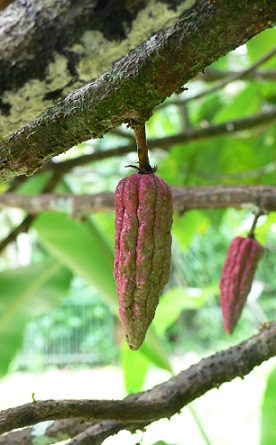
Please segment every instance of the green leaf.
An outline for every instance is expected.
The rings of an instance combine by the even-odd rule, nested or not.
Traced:
[[[151,363],[147,356],[139,350],[137,351],[130,351],[125,341],[122,345],[121,354],[121,364],[123,369],[124,375],[125,389],[128,394],[138,392],[142,390],[146,375]]]
[[[29,178],[18,188],[17,193],[24,194],[37,194],[41,192],[43,188],[49,180],[51,176],[51,173],[47,172],[47,173],[36,175],[34,175]]]
[[[275,48],[276,33],[274,28],[268,29],[263,32],[257,36],[253,38],[246,43],[247,51],[251,62],[253,63],[262,58],[266,54]],[[276,67],[276,60],[275,55],[272,57],[265,63],[261,65],[260,69],[271,67],[269,68]]]
[[[276,441],[275,415],[276,413],[276,368],[274,368],[269,377],[267,383],[266,389],[264,395],[261,414],[261,426],[260,445],[275,445]]]
[[[216,123],[227,122],[253,114],[259,112],[259,87],[257,83],[252,83],[238,94],[234,99],[232,98],[229,104],[221,108],[215,116],[213,122]]]
[[[162,341],[159,336],[155,332],[152,325],[147,332],[146,339],[142,346],[141,345],[140,351],[143,353],[158,367],[173,373],[172,367],[171,367],[168,355],[165,350],[163,346]]]
[[[116,289],[113,274],[113,253],[111,248],[104,237],[101,231],[97,226],[92,219],[82,222],[78,220],[74,220],[64,214],[44,213],[39,216],[33,225],[49,251],[69,268],[84,278],[89,283],[96,287],[101,294],[107,301],[112,310],[117,314],[118,308]]]
[[[162,296],[155,315],[154,323],[154,327],[157,333],[164,336],[165,331],[174,323],[176,322],[183,310],[192,309],[196,310],[202,307],[206,300],[209,294],[214,291],[214,288],[199,289],[191,288],[179,288],[172,288],[165,292]]]
[[[71,273],[57,261],[51,258],[34,265],[6,271],[0,274],[0,354],[1,358],[0,363],[0,376],[3,376],[7,371],[10,363],[15,355],[17,350],[22,344],[24,328],[32,316],[42,312],[56,303],[60,298],[64,297],[68,289],[71,279]]]
[[[174,220],[172,230],[172,234],[176,237],[180,244],[184,249],[188,249],[193,238],[196,233],[203,235],[210,226],[210,220],[205,216],[204,212],[195,210],[197,211],[187,212],[184,216],[180,217],[176,214],[174,214]]]

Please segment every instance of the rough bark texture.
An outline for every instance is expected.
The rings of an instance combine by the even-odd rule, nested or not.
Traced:
[[[199,0],[194,3],[185,2],[183,7],[189,7],[180,16],[176,23],[153,36],[114,64],[112,68],[96,80],[81,87],[19,131],[0,143],[0,176],[2,180],[21,174],[31,174],[40,167],[48,159],[69,149],[74,145],[90,138],[98,138],[115,127],[123,123],[135,124],[148,119],[156,106],[218,58],[235,48],[273,24],[276,20],[276,4],[259,0],[252,2],[235,0],[208,2]],[[9,31],[9,21],[14,25],[14,13],[10,18],[6,15],[17,3],[11,5],[2,13],[0,30],[5,27],[4,35],[9,35],[12,44],[14,38]],[[52,24],[53,14],[57,14],[57,6],[51,9],[45,8],[35,14],[37,22],[45,14]],[[66,60],[63,64],[52,67],[57,82],[68,69]],[[71,26],[78,26],[78,15],[75,6],[70,9]],[[61,37],[61,30],[69,21],[61,14],[62,19],[57,23]],[[4,59],[1,64],[4,74],[10,72]],[[5,114],[10,114],[9,104],[4,103]],[[63,82],[61,88],[68,82],[71,90],[71,77]],[[15,67],[25,63],[15,59]],[[55,61],[53,51],[47,60]],[[36,87],[33,83],[28,90],[36,91]],[[27,107],[19,109],[21,116]],[[33,33],[32,21],[28,32]],[[55,35],[57,26],[50,30]],[[42,50],[41,58],[47,57]],[[55,47],[55,42],[51,41],[51,45]],[[74,20],[71,15],[77,15]],[[27,15],[30,20],[32,15]],[[27,95],[24,100],[26,104]]]
[[[238,376],[242,377],[246,375],[255,367],[276,354],[276,321],[260,327],[260,332],[246,341],[226,350],[204,359],[162,384],[157,386],[150,390],[132,395],[123,400],[87,400],[39,401],[0,412],[0,434],[19,428],[35,424],[42,421],[56,419],[76,418],[92,420],[111,420],[110,429],[114,429],[114,422],[120,424],[120,430],[125,428],[134,430],[143,427],[155,420],[173,415],[190,402],[213,388],[218,388],[222,383],[230,381]]]

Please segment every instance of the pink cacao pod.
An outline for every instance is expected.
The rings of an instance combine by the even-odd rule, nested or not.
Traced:
[[[229,335],[232,333],[239,319],[252,285],[253,280],[257,267],[259,261],[262,257],[264,253],[264,247],[259,244],[254,238],[250,237],[246,238],[241,237],[237,237],[231,242],[223,268],[219,286],[220,286],[220,303],[222,311],[224,330]]]
[[[171,190],[168,184],[159,177],[153,174],[145,174],[135,173],[129,177],[123,178],[119,183],[115,192],[115,248],[114,273],[119,301],[119,312],[127,342],[131,350],[137,350],[143,342],[147,331],[154,317],[161,293],[169,279],[171,256],[171,232],[173,209],[173,202]]]

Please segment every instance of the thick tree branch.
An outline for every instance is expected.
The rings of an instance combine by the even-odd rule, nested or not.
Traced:
[[[268,111],[267,111],[247,117],[215,125],[211,125],[203,128],[191,129],[190,128],[180,133],[166,137],[146,140],[149,149],[161,148],[164,150],[168,150],[178,144],[184,144],[201,140],[207,140],[225,135],[229,135],[235,136],[236,133],[264,126],[266,127],[274,124],[276,117],[276,107]],[[64,174],[76,167],[84,165],[88,163],[118,156],[122,157],[131,152],[136,152],[136,145],[133,137],[133,141],[126,145],[117,147],[113,149],[101,151],[96,151],[88,155],[81,156],[61,162],[56,162],[48,161],[37,173],[48,171],[55,170]],[[177,104],[180,105],[181,101]]]
[[[114,64],[113,68],[95,81],[87,84],[68,96],[55,107],[49,110],[6,140],[0,143],[0,157],[1,161],[0,174],[1,179],[5,180],[20,174],[31,174],[52,157],[87,139],[100,137],[122,123],[137,124],[148,119],[154,107],[161,103],[176,90],[217,59],[272,25],[276,18],[276,5],[258,0],[252,2],[236,0],[218,0],[214,2],[207,2],[199,0],[192,9],[182,15],[176,24],[154,36]],[[227,28],[227,35],[223,32]],[[220,37],[224,33],[225,39]]]
[[[260,208],[267,212],[272,211],[276,211],[276,187],[266,186],[256,186],[216,185],[218,186],[194,187],[173,187],[172,190],[174,201],[174,208],[180,215],[189,210],[227,208],[231,207],[238,208]],[[86,216],[93,213],[114,211],[114,193],[102,193],[90,195],[55,194],[29,195],[24,195],[13,193],[7,193],[0,196],[0,205],[11,207],[17,207],[25,210],[33,215],[43,212],[63,212],[68,214],[73,217]]]
[[[0,435],[13,429],[32,425],[42,421],[57,419],[76,418],[88,420],[107,420],[121,423],[123,429],[131,423],[133,428],[140,428],[142,423],[147,424],[159,419],[172,416],[189,403],[213,388],[218,388],[222,383],[231,381],[237,376],[242,377],[248,374],[256,366],[276,355],[276,321],[262,327],[258,334],[235,346],[202,360],[197,364],[192,366],[166,382],[148,391],[132,395],[123,400],[85,400],[39,401],[0,412]]]

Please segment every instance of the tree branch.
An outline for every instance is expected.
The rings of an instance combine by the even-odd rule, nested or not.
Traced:
[[[161,148],[167,150],[171,149],[174,145],[183,144],[200,140],[206,140],[226,135],[234,135],[239,132],[253,129],[262,126],[269,126],[274,124],[276,116],[276,107],[268,111],[267,111],[247,117],[230,121],[215,125],[211,125],[204,128],[192,129],[187,129],[183,132],[171,136],[147,140],[148,149]],[[122,157],[131,152],[136,152],[136,147],[135,140],[133,137],[133,141],[126,145],[117,147],[113,149],[101,151],[97,151],[88,155],[81,156],[61,162],[54,162],[48,161],[37,173],[43,172],[51,170],[56,170],[64,174],[76,167],[84,165],[88,163],[105,159],[112,157],[118,156]],[[177,104],[180,105],[181,101]]]
[[[48,421],[40,424],[40,428],[32,427],[17,431],[12,431],[4,435],[0,436],[0,445],[13,445],[17,444],[24,445],[36,445],[39,443],[46,443],[49,445],[77,436],[85,430],[89,429],[93,426],[93,422],[85,422],[74,419],[65,419],[67,420]]]
[[[142,423],[147,424],[159,419],[172,416],[189,403],[213,388],[218,388],[222,383],[231,381],[237,376],[242,377],[248,374],[256,366],[276,355],[276,321],[263,326],[258,334],[239,344],[224,351],[204,359],[166,382],[147,391],[129,396],[123,400],[85,400],[39,401],[0,412],[0,435],[16,428],[22,428],[45,420],[76,418],[91,420],[107,420],[120,423],[123,429],[131,423],[133,429],[140,428]]]
[[[176,90],[217,59],[272,25],[276,18],[276,5],[258,0],[251,2],[244,0],[220,0],[209,2],[198,0],[190,12],[185,11],[176,24],[157,34],[114,64],[113,68],[94,81],[87,84],[74,92],[56,106],[48,110],[38,118],[4,141],[0,142],[0,177],[2,181],[21,174],[31,174],[44,164],[48,159],[65,151],[84,140],[101,137],[110,130],[123,123],[138,124],[151,116],[153,108],[162,102]],[[221,38],[222,32],[227,28],[227,34],[224,39]]]
[[[231,207],[238,208],[261,208],[267,212],[276,211],[276,187],[266,186],[256,186],[216,185],[218,186],[194,187],[173,187],[172,190],[175,210],[181,215],[186,211],[198,209],[208,209],[227,208]],[[114,210],[114,193],[102,193],[90,195],[55,194],[29,195],[24,195],[13,193],[7,193],[0,196],[0,205],[21,208],[33,215],[43,212],[63,212],[68,214],[73,217],[86,216],[93,213],[102,212],[110,212]]]

